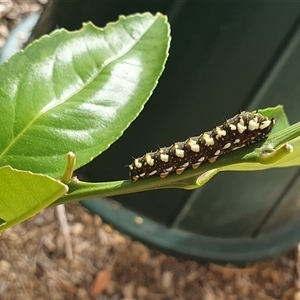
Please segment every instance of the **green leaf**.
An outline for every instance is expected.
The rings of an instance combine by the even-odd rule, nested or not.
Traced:
[[[110,23],[103,29],[95,27],[92,23],[84,24],[82,29],[72,33],[62,29],[57,30],[48,36],[45,36],[14,56],[0,67],[0,105],[1,117],[0,148],[0,166],[10,165],[16,168],[49,175],[56,178],[60,176],[64,167],[66,154],[71,150],[77,157],[76,168],[86,164],[110,146],[124,131],[140,112],[156,85],[166,62],[170,39],[169,26],[165,17],[159,14],[153,16],[149,13],[122,17],[115,23]]]
[[[48,206],[68,191],[68,187],[60,182],[45,175],[36,174],[26,171],[21,171],[13,169],[10,166],[0,167],[0,181],[1,185],[0,192],[0,219],[2,219],[2,224],[0,224],[0,232],[31,217]]]

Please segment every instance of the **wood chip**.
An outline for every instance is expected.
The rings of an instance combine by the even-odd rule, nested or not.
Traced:
[[[107,288],[111,280],[111,272],[106,270],[103,270],[99,271],[91,287],[90,292],[90,296],[93,298],[95,298],[103,293]]]

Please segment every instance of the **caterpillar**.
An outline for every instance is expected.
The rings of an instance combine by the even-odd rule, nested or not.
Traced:
[[[131,181],[135,182],[139,179],[157,175],[164,179],[169,173],[176,172],[178,175],[184,172],[186,168],[191,167],[196,170],[203,162],[208,161],[212,163],[221,155],[228,153],[237,148],[245,146],[266,139],[275,124],[275,118],[270,119],[257,112],[251,112],[243,111],[227,120],[220,126],[216,126],[213,130],[203,133],[196,137],[188,138],[186,141],[174,143],[168,147],[163,147],[154,152],[149,152],[139,158],[135,158],[133,162],[129,167],[129,174]]]

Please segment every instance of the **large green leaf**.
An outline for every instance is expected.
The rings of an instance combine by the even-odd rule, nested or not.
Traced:
[[[137,116],[150,96],[163,70],[167,55],[170,40],[168,23],[165,17],[159,14],[153,16],[148,13],[119,18],[116,23],[111,23],[104,29],[98,28],[90,23],[84,24],[82,30],[70,33],[62,28],[42,38],[15,55],[0,67],[0,102],[1,120],[0,143],[0,166],[10,165],[18,169],[47,174],[57,178],[64,166],[66,153],[70,151],[75,152],[77,159],[76,168],[85,164],[109,147],[123,132]]]
[[[26,171],[21,171],[13,169],[10,166],[0,167],[0,180],[1,184],[0,195],[0,232],[34,215],[49,205],[68,191],[68,187],[62,183],[45,175],[36,174]]]

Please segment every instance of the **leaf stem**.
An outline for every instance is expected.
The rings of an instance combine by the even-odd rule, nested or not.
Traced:
[[[65,184],[69,184],[68,183],[71,179],[74,171],[76,160],[76,156],[73,152],[69,152],[67,155],[66,163],[63,175],[62,174],[61,182]]]
[[[204,173],[215,169],[222,170],[231,170],[229,166],[244,163],[256,162],[250,170],[255,170],[255,166],[259,170],[272,168],[272,164],[260,164],[258,158],[265,150],[265,145],[263,144],[258,148],[255,144],[248,147],[240,148],[219,158],[215,163],[211,164],[207,162],[202,165],[199,169],[195,170],[189,169],[179,176],[175,174],[171,174],[163,180],[158,177],[146,178],[135,183],[128,180],[100,183],[94,183],[82,182],[75,178],[73,178],[68,182],[69,192],[51,205],[56,205],[64,203],[71,202],[93,198],[100,198],[157,189],[168,188],[178,188],[191,189],[200,183],[196,180]],[[281,159],[281,155],[289,157],[288,155],[291,151],[283,145],[300,136],[300,121],[270,136],[266,142],[267,144],[272,145],[275,149],[279,149],[275,156],[276,166],[277,167],[285,167],[287,162],[285,158],[283,165],[281,166],[281,161],[278,162],[278,154]],[[212,175],[216,174],[213,171]],[[294,146],[294,152],[296,151]]]

